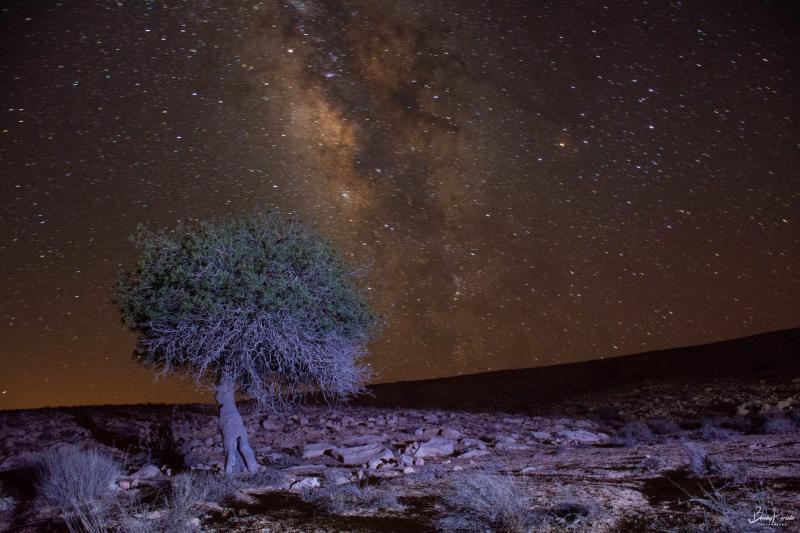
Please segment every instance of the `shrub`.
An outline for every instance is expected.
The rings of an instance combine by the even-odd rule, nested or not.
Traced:
[[[65,446],[52,448],[40,457],[37,491],[40,498],[48,504],[64,508],[70,508],[74,506],[101,502],[110,494],[110,486],[120,474],[119,466],[110,458],[96,451],[87,451]]]
[[[512,476],[478,471],[474,471],[454,478],[450,487],[443,496],[447,512],[438,524],[445,530],[496,530],[508,532],[530,532],[542,518],[541,514],[532,510],[527,493]]]
[[[674,420],[666,418],[655,418],[648,421],[648,425],[654,434],[659,435],[668,435],[680,432],[680,428]]]
[[[783,415],[775,415],[766,419],[761,429],[766,433],[774,434],[791,433],[797,431],[798,427],[792,419]]]
[[[738,437],[739,435],[736,431],[726,428],[720,426],[712,420],[705,420],[698,433],[698,435],[701,439],[709,441],[720,440],[729,440]]]
[[[708,472],[708,453],[704,447],[699,444],[692,442],[687,442],[683,444],[687,455],[687,460],[689,468],[696,476],[705,476]]]
[[[744,466],[731,464],[718,457],[709,455],[706,449],[702,446],[693,442],[687,442],[683,444],[687,454],[689,469],[698,477],[716,476],[728,482],[732,482],[736,484],[743,484],[747,479],[747,471]]]
[[[710,489],[703,489],[702,496],[692,497],[689,501],[704,508],[710,512],[710,516],[706,516],[706,530],[735,533],[750,533],[770,531],[779,531],[759,522],[753,523],[754,511],[760,509],[769,514],[777,513],[774,503],[770,502],[767,493],[760,484],[755,488],[744,486],[740,487],[740,493],[727,492],[722,488],[710,484]]]
[[[394,507],[398,504],[396,495],[392,493],[390,489],[384,485],[368,485],[360,486],[355,483],[349,483],[338,485],[334,482],[337,474],[335,469],[333,472],[325,471],[325,483],[318,488],[310,490],[303,495],[304,499],[310,502],[325,513],[336,515],[341,515],[359,513]]]
[[[173,477],[169,491],[164,497],[146,506],[139,500],[130,501],[127,505],[120,505],[117,511],[117,520],[121,530],[126,533],[149,533],[153,532],[188,533],[197,530],[197,517],[199,504],[212,500],[211,490],[213,485],[208,482],[211,476],[182,473]],[[155,512],[159,514],[150,515]]]
[[[632,421],[627,423],[622,427],[616,440],[623,445],[631,447],[641,443],[650,443],[654,441],[654,436],[652,431],[648,425],[641,421]]]

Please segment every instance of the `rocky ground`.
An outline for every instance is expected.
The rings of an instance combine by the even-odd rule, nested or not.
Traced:
[[[166,530],[161,521],[169,511],[168,495],[190,474],[202,490],[181,528],[209,531],[430,531],[455,529],[464,511],[451,496],[487,472],[511,483],[515,491],[505,494],[536,512],[537,525],[515,528],[557,531],[800,531],[800,453],[800,376],[771,372],[759,376],[642,380],[553,399],[537,405],[537,412],[391,407],[367,401],[334,410],[310,404],[283,418],[244,405],[241,409],[263,472],[230,480],[219,474],[223,457],[213,405],[88,407],[2,412],[0,421],[0,529],[12,531],[65,530],[57,508],[38,503],[35,488],[37,454],[57,445],[101,450],[121,464],[122,474],[113,482],[114,499],[139,505],[131,513],[141,531]],[[497,520],[487,526],[496,530],[516,529]],[[120,522],[110,518],[110,529],[124,530]]]

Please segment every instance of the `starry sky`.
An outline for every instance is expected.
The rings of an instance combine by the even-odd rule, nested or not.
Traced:
[[[800,10],[795,2],[416,0],[48,1],[10,0],[0,6],[0,170],[0,409],[57,405],[211,400],[181,380],[158,381],[131,359],[134,337],[120,326],[110,290],[117,271],[132,267],[135,256],[127,237],[141,221],[153,229],[261,207],[295,214],[316,224],[357,263],[370,263],[369,296],[390,323],[368,358],[378,381],[395,381],[570,362],[714,341],[800,325],[800,139],[797,115],[800,59]]]

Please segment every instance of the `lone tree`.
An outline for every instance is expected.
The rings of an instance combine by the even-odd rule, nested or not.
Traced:
[[[360,273],[350,268],[327,240],[295,220],[285,220],[275,214],[257,213],[195,224],[180,224],[173,232],[150,232],[141,226],[131,238],[141,253],[135,270],[121,273],[116,284],[116,299],[124,324],[137,334],[136,357],[144,364],[160,369],[163,374],[179,371],[192,375],[198,384],[211,384],[220,408],[220,426],[226,457],[225,472],[258,471],[258,465],[234,397],[238,390],[278,412],[297,403],[308,392],[316,392],[332,404],[359,392],[368,375],[358,364],[376,330],[376,318],[366,305],[363,292],[356,280]]]

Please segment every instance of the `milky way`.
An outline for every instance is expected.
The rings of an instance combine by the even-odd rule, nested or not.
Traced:
[[[133,339],[119,324],[109,290],[118,269],[131,267],[135,253],[126,238],[140,221],[154,228],[262,207],[293,213],[317,224],[358,264],[370,264],[369,293],[389,324],[369,359],[381,382],[577,361],[718,340],[797,325],[800,314],[800,194],[797,95],[800,44],[797,9],[781,2],[691,2],[297,1],[193,2],[6,3],[2,9],[3,38],[0,136],[2,240],[0,244],[0,407],[208,399],[179,382],[152,384],[152,374],[131,361]]]

